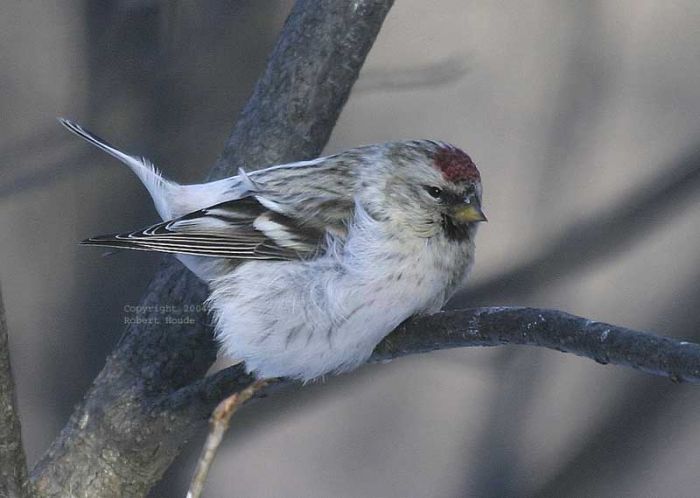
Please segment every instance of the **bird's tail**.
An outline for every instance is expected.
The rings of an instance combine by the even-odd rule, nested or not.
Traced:
[[[146,158],[129,155],[119,150],[104,140],[77,124],[64,118],[59,118],[59,122],[70,131],[127,165],[140,179],[150,194],[157,210],[163,220],[170,219],[182,213],[173,213],[172,200],[180,186],[164,178],[154,165]]]
[[[182,185],[164,178],[155,166],[146,158],[127,154],[119,150],[104,140],[77,124],[59,117],[59,122],[70,131],[124,163],[135,173],[146,187],[152,198],[155,206],[164,222],[216,204],[243,196],[246,192],[247,184],[238,177],[232,177],[207,183],[190,185]]]

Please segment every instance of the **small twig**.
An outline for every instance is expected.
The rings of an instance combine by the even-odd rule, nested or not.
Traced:
[[[212,415],[210,421],[210,430],[203,448],[193,477],[188,491],[187,498],[200,498],[211,465],[218,449],[225,434],[228,429],[232,415],[259,390],[266,386],[271,381],[265,380],[257,380],[241,391],[231,395],[219,403]]]

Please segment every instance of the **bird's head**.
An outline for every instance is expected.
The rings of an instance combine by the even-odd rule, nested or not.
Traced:
[[[480,174],[476,166],[469,156],[459,148],[446,143],[427,140],[393,142],[381,146],[380,157],[374,168],[382,193],[382,210],[388,218],[403,229],[411,230],[420,236],[431,237],[443,232],[448,238],[458,240],[466,238],[475,224],[486,220],[481,205],[482,192]]]

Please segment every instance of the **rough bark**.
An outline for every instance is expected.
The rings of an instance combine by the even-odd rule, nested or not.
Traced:
[[[15,386],[13,379],[10,361],[8,333],[2,294],[0,290],[0,497],[23,498],[32,496],[28,480],[26,460],[22,444],[20,420],[17,407]]]
[[[145,308],[136,316],[142,321],[129,326],[85,397],[47,453],[33,470],[32,476],[41,497],[69,496],[131,497],[144,496],[173,460],[187,440],[207,417],[194,410],[168,411],[162,402],[179,389],[201,378],[215,358],[216,351],[206,314],[198,308],[205,294],[204,286],[171,259],[166,259],[149,286],[141,305]],[[241,164],[252,170],[273,163],[311,158],[318,155],[324,146],[393,0],[298,0],[287,20],[267,66],[210,176],[214,178],[233,174]],[[168,317],[176,321],[165,324]],[[176,323],[183,318],[189,323]]]
[[[665,376],[676,382],[687,382],[700,383],[700,345],[671,338],[658,336],[569,314],[561,311],[533,308],[505,307],[493,307],[441,312],[436,315],[411,320],[390,335],[375,349],[372,360],[383,361],[414,353],[468,346],[493,346],[507,344],[539,346],[588,358],[602,364],[612,364],[630,367],[655,375]]]
[[[389,0],[362,0],[358,1],[326,0],[320,1],[302,0],[297,3],[285,26],[264,73],[261,77],[248,104],[240,116],[219,160],[209,175],[210,180],[234,174],[238,168],[255,169],[269,165],[314,158],[318,156],[327,142],[338,117],[385,17],[393,2]]]

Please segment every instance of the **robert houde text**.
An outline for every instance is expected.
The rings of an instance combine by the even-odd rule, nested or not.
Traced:
[[[127,304],[123,306],[124,318],[124,324],[155,325],[165,324],[166,325],[191,325],[195,324],[197,318],[196,314],[206,312],[208,308],[203,304],[197,304],[175,305],[170,304],[154,305],[133,305]]]

